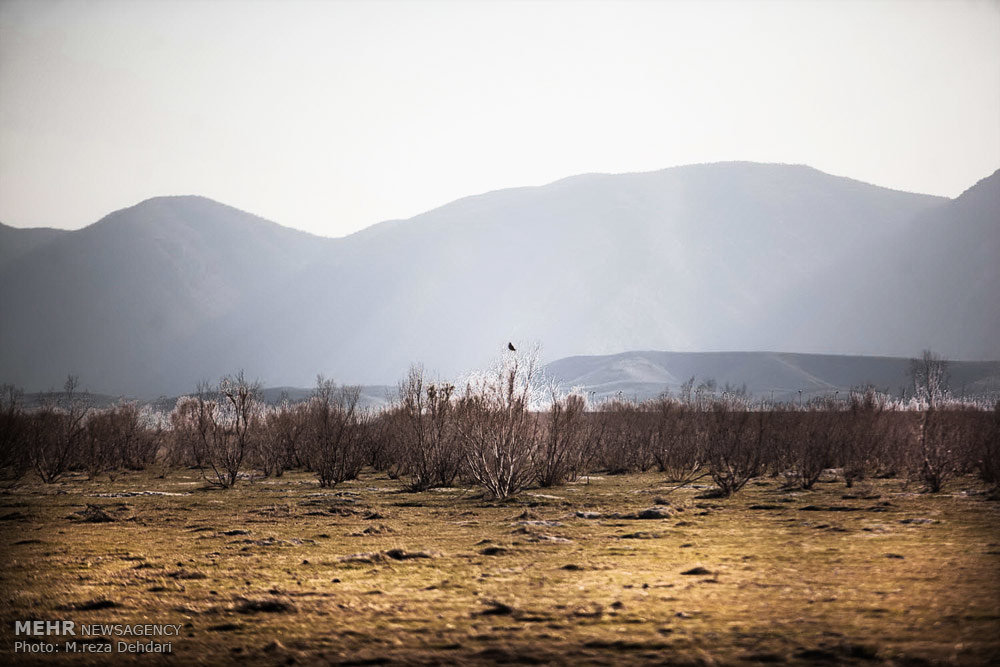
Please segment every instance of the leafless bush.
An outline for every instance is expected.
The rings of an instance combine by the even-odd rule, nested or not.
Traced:
[[[404,427],[406,418],[399,404],[382,409],[371,417],[368,427],[364,459],[373,469],[386,473],[390,479],[398,479],[405,473],[406,467],[403,448],[397,435]]]
[[[845,483],[848,488],[852,487],[856,481],[860,481],[871,475],[877,470],[886,439],[890,436],[889,419],[887,414],[889,403],[888,397],[875,391],[873,387],[865,387],[860,389],[851,391],[848,402],[848,409],[843,421],[842,464]]]
[[[113,433],[113,418],[109,411],[100,410],[93,413],[87,421],[85,431],[86,436],[83,440],[83,445],[81,449],[81,464],[87,471],[89,479],[95,479],[99,474],[107,472],[111,477],[119,468],[114,456]]]
[[[213,482],[224,488],[232,487],[238,479],[244,463],[251,451],[253,434],[251,429],[261,410],[260,383],[247,381],[241,370],[235,377],[223,377],[218,386],[216,405],[208,414],[212,422],[207,443],[207,461],[214,474]]]
[[[384,468],[377,468],[371,461],[395,460],[397,449],[393,448],[385,448],[391,436],[388,430],[388,423],[383,420],[383,415],[391,410],[387,407],[363,407],[358,412],[357,423],[360,430],[359,441],[361,466],[369,465],[374,469],[389,472]]]
[[[86,422],[86,436],[82,464],[87,470],[92,479],[101,473],[113,474],[117,470],[142,470],[154,462],[159,444],[158,432],[147,423],[142,410],[137,403],[123,401],[110,408],[93,412]]]
[[[707,415],[706,460],[711,477],[723,495],[730,496],[738,491],[750,480],[763,472],[767,463],[765,438],[767,413],[763,411],[751,411],[745,401],[739,400],[716,401]]]
[[[582,416],[583,423],[581,437],[580,466],[582,471],[595,471],[601,468],[600,461],[604,438],[607,425],[599,411],[587,411]]]
[[[162,443],[162,424],[152,422],[154,416],[148,409],[144,409],[135,402],[122,402],[113,408],[115,426],[114,435],[118,457],[123,468],[130,470],[144,470],[155,463]]]
[[[400,458],[401,471],[408,477],[410,489],[417,491],[435,487],[446,487],[451,485],[460,472],[463,462],[463,454],[457,420],[457,410],[453,398],[454,386],[447,383],[426,383],[422,366],[413,366],[399,388],[400,408],[395,416],[395,434],[399,447],[397,454]]]
[[[196,396],[180,398],[169,418],[174,432],[174,440],[180,454],[189,458],[192,463],[201,469],[206,480],[217,486],[229,488],[235,485],[246,462],[251,458],[256,434],[254,427],[258,421],[262,407],[260,399],[260,383],[247,381],[242,371],[236,375],[223,378],[215,390],[200,384]],[[211,469],[211,477],[205,470]]]
[[[692,408],[690,404],[665,397],[655,402],[651,407],[655,412],[657,418],[652,455],[660,472],[666,473],[669,479],[678,482],[694,480],[704,463],[704,447],[703,443],[704,431],[702,413]]]
[[[181,396],[169,416],[170,430],[168,460],[169,465],[187,465],[201,468],[206,464],[209,432],[213,422],[209,415],[215,408],[215,402],[209,398],[210,389],[205,385],[200,385],[195,396]]]
[[[981,420],[977,441],[977,458],[976,465],[982,480],[996,489],[1000,489],[1000,401],[996,401],[993,410],[985,415],[985,419]]]
[[[552,390],[552,400],[544,426],[538,453],[536,478],[539,485],[543,487],[557,486],[575,478],[580,470],[583,459],[585,439],[585,424],[584,420],[585,402],[584,397],[574,394],[561,398]]]
[[[823,400],[811,402],[806,410],[795,413],[797,424],[792,451],[793,468],[789,472],[792,479],[803,489],[811,489],[826,469],[834,467],[844,438],[842,413],[834,403]]]
[[[23,396],[22,392],[12,385],[4,384],[0,386],[0,470],[6,478],[16,481],[24,477],[30,467],[26,442],[28,434],[29,418],[24,411],[22,402]]]
[[[932,408],[948,397],[949,393],[949,383],[948,362],[930,350],[924,350],[920,359],[911,359],[909,372],[913,385],[914,395],[917,400],[924,402]]]
[[[303,448],[309,424],[308,403],[291,404],[286,400],[279,405],[264,411],[258,429],[256,460],[264,476],[281,477],[287,469],[303,467],[305,458]]]
[[[86,435],[86,418],[90,408],[86,399],[78,394],[78,378],[69,375],[61,393],[54,403],[48,402],[32,414],[29,421],[27,442],[29,459],[32,467],[44,483],[53,483],[63,476],[79,459]]]
[[[317,380],[317,386],[308,405],[308,429],[306,433],[306,448],[311,469],[316,472],[321,487],[333,487],[340,483],[357,477],[364,464],[365,427],[371,417],[359,407],[360,386],[339,386],[321,376]]]
[[[912,473],[925,483],[926,491],[934,493],[939,492],[946,481],[959,471],[961,456],[959,448],[962,441],[962,422],[957,412],[937,409],[932,407],[927,409],[923,414],[916,438],[917,446],[913,463]]]
[[[601,422],[601,438],[597,452],[598,462],[601,468],[611,474],[623,474],[631,472],[649,470],[654,464],[654,440],[657,434],[657,425],[656,414],[643,405],[619,399],[615,399],[602,404],[598,411],[598,418]]]
[[[714,383],[684,383],[681,401],[667,397],[642,403],[614,399],[589,412],[582,397],[551,394],[552,401],[540,404],[541,385],[536,354],[507,354],[489,371],[469,381],[461,398],[450,384],[428,383],[421,368],[415,366],[400,386],[398,403],[376,415],[361,409],[359,387],[339,387],[321,378],[309,402],[263,409],[257,383],[247,383],[242,374],[222,380],[216,389],[200,385],[197,395],[178,399],[165,433],[136,402],[94,411],[77,392],[77,378],[69,377],[63,392],[31,410],[25,409],[14,387],[0,387],[0,468],[7,479],[17,479],[32,469],[47,484],[74,470],[86,470],[91,477],[150,466],[165,443],[167,466],[195,465],[211,483],[227,488],[248,472],[279,476],[290,467],[315,471],[322,486],[330,487],[356,477],[366,463],[406,480],[412,490],[451,485],[459,477],[478,483],[491,498],[507,498],[532,484],[556,485],[598,468],[615,474],[656,468],[675,481],[685,482],[710,474],[723,495],[735,494],[752,478],[765,472],[787,475],[803,488],[811,488],[825,469],[841,467],[848,487],[869,476],[909,476],[935,492],[956,476],[977,472],[988,485],[1000,486],[1000,405],[957,401],[947,396],[946,369],[931,353],[913,367],[916,395],[903,403],[868,388],[852,391],[847,401],[813,401],[808,405],[754,405],[740,391],[725,387],[720,400]]]
[[[768,438],[769,448],[768,457],[768,473],[774,477],[785,477],[796,468],[796,462],[798,455],[799,443],[803,427],[801,423],[803,412],[799,407],[787,404],[769,405],[767,410]]]
[[[538,391],[537,355],[518,352],[506,355],[489,371],[468,383],[464,396],[459,401],[459,425],[468,473],[492,498],[505,499],[524,489],[533,481],[535,474],[535,458],[538,441],[538,421],[531,411],[531,405]]]

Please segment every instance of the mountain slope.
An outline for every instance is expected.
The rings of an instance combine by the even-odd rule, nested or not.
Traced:
[[[863,248],[855,258],[844,266],[816,272],[803,286],[804,292],[813,296],[813,308],[802,308],[794,304],[777,304],[767,319],[784,322],[793,340],[810,340],[821,349],[880,354],[918,353],[920,349],[931,348],[947,357],[965,359],[1000,359],[1000,170],[976,184],[960,196],[926,211],[897,233]],[[864,341],[868,347],[844,347],[843,343],[852,339]],[[776,349],[788,349],[789,339],[775,340]]]
[[[113,392],[154,394],[214,376],[199,373],[203,360],[200,342],[191,338],[209,320],[245,308],[256,308],[255,297],[272,279],[284,280],[321,255],[327,242],[200,197],[162,197],[120,210],[81,230],[65,233],[0,268],[0,307],[12,315],[0,321],[3,379],[35,390],[61,386],[67,372],[80,374],[87,385]]]
[[[30,228],[26,229],[16,228],[0,223],[0,271],[9,263],[56,238],[68,233],[64,230],[49,228]]]
[[[509,339],[541,340],[548,358],[577,353],[604,353],[630,349],[772,349],[781,323],[761,321],[768,304],[808,302],[798,287],[816,272],[845,264],[861,249],[899,233],[917,215],[947,200],[892,191],[797,166],[730,163],[686,167],[641,174],[578,176],[541,187],[506,190],[460,200],[375,233],[345,238],[338,257],[312,268],[293,298],[264,300],[273,307],[254,319],[232,323],[230,341],[238,331],[253,332],[238,344],[243,359],[251,359],[263,340],[277,337],[270,324],[296,320],[295,330],[281,332],[291,350],[310,350],[310,356],[271,356],[264,375],[285,372],[301,375],[318,366],[347,380],[390,382],[413,360],[450,375],[484,363]],[[817,351],[808,340],[782,341],[791,351]]]
[[[747,352],[687,353],[645,351],[634,351],[613,355],[568,357],[546,365],[546,375],[557,382],[563,391],[577,390],[597,401],[618,396],[643,399],[656,397],[666,391],[676,393],[682,384],[695,377],[695,387],[708,380],[715,380],[717,394],[723,387],[744,388],[752,395],[781,401],[798,400],[800,389],[804,400],[816,396],[834,396],[838,391],[843,398],[851,388],[869,385],[897,396],[913,391],[908,373],[911,361],[907,358]],[[953,394],[957,396],[1000,395],[1000,361],[985,362],[950,362],[948,369]]]
[[[773,350],[913,356],[926,346],[956,358],[1000,357],[996,344],[996,314],[987,295],[1000,294],[1000,280],[989,262],[999,217],[994,176],[956,200],[892,191],[800,166],[721,162],[633,174],[575,176],[542,187],[518,188],[469,197],[404,221],[390,221],[341,239],[321,239],[196,196],[157,198],[117,212],[82,230],[64,233],[0,266],[0,378],[37,391],[60,385],[69,371],[98,391],[149,396],[190,392],[197,382],[241,369],[271,385],[310,386],[319,372],[340,382],[393,384],[413,361],[449,377],[486,363],[510,341],[541,341],[546,358],[637,349],[708,350]],[[897,269],[903,282],[914,255],[926,266],[961,264],[955,281],[935,282],[935,299],[899,298],[896,284],[884,294],[871,288]]]

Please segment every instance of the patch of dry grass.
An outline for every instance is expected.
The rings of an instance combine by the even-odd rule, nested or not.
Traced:
[[[396,482],[372,473],[333,490],[318,489],[312,477],[293,473],[224,491],[203,489],[196,472],[157,477],[136,472],[109,483],[72,478],[59,485],[22,487],[0,497],[3,554],[0,645],[8,662],[23,657],[12,655],[14,620],[69,619],[81,623],[170,623],[184,626],[170,657],[112,655],[142,663],[406,663],[573,663],[577,664],[811,662],[916,664],[922,661],[977,664],[1000,660],[1000,504],[962,490],[977,488],[972,480],[958,480],[941,495],[917,494],[890,480],[865,483],[860,490],[822,480],[813,491],[784,491],[776,481],[758,480],[732,499],[698,498],[706,489],[675,490],[655,475],[605,477],[553,489],[529,490],[508,503],[485,502],[473,490],[451,489],[409,494]],[[45,661],[108,662],[104,656],[58,655]]]

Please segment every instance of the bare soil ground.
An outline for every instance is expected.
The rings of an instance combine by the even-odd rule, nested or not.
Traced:
[[[759,479],[732,499],[701,498],[706,488],[672,490],[660,475],[588,477],[566,487],[531,490],[506,503],[484,501],[474,489],[446,489],[408,494],[398,482],[373,472],[333,490],[319,489],[313,476],[293,473],[221,490],[207,489],[197,470],[158,476],[136,472],[109,482],[71,478],[57,485],[27,485],[0,495],[0,663],[272,664],[745,664],[749,663],[980,664],[1000,662],[1000,503],[987,499],[974,479],[959,479],[940,494],[922,494],[896,480],[875,480],[850,489],[830,478],[809,491],[783,490],[778,479]],[[14,653],[15,641],[86,642],[84,637],[15,637],[15,621],[54,619],[106,624],[180,624],[180,637],[151,637],[173,645],[169,655],[117,653],[118,636],[95,637],[95,643],[112,642],[112,654]]]

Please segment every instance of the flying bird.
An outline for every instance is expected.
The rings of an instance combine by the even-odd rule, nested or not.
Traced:
[[[511,351],[516,351],[516,349],[511,342],[508,342],[508,349]]]

